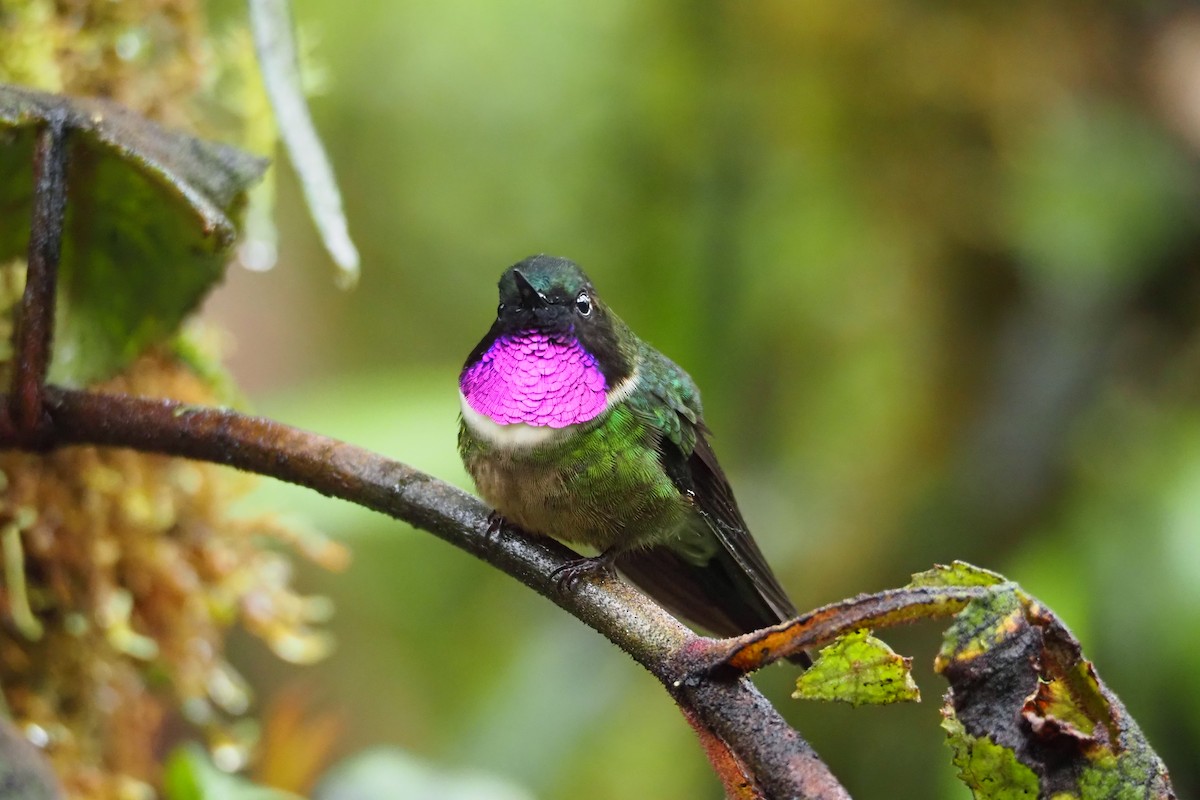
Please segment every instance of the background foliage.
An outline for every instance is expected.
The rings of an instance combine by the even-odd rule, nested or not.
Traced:
[[[1200,691],[1193,677],[1200,623],[1200,287],[1196,147],[1200,145],[1200,14],[1173,2],[946,3],[928,0],[547,3],[528,0],[340,3],[298,0],[296,11],[314,65],[314,111],[338,171],[365,271],[358,292],[339,295],[289,176],[281,171],[281,270],[261,275],[234,270],[207,315],[233,331],[232,367],[261,413],[370,446],[465,485],[454,451],[457,369],[490,321],[500,270],[539,250],[580,260],[608,301],[638,332],[686,367],[702,386],[717,447],[757,536],[801,608],[906,581],[908,573],[959,557],[1003,572],[1061,613],[1168,764],[1180,796],[1200,794]],[[237,664],[266,690],[269,775],[304,709],[342,727],[315,751],[334,758],[386,743],[407,750],[424,779],[483,781],[496,796],[697,798],[720,794],[692,735],[656,684],[604,642],[517,584],[434,540],[372,515],[279,486],[257,497],[349,542],[356,555],[348,574],[305,577],[337,603],[338,653],[304,674],[264,657],[261,645],[244,642]],[[937,723],[936,706],[855,710],[790,704],[788,669],[773,668],[758,683],[784,706],[856,797],[961,797]],[[937,633],[920,631],[889,639],[928,666]],[[931,675],[917,672],[928,699],[940,690]],[[243,13],[230,2],[217,21]]]

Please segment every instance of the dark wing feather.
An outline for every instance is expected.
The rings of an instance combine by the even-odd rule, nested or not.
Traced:
[[[702,564],[667,545],[621,553],[616,559],[617,567],[632,581],[669,609],[718,635],[732,636],[795,617],[795,610],[749,532],[736,503],[733,492],[706,438],[698,392],[687,374],[648,345],[641,352],[645,391],[630,403],[662,432],[660,455],[662,466],[680,492],[691,500],[697,512],[698,522],[713,539],[712,555]]]
[[[621,574],[673,614],[717,636],[734,636],[772,624],[775,620],[765,617],[762,607],[740,601],[732,604],[730,598],[740,598],[739,584],[725,559],[715,559],[704,565],[696,565],[665,545],[622,552],[615,557],[615,564]]]
[[[795,608],[777,579],[749,531],[734,498],[732,490],[702,429],[697,434],[695,448],[687,462],[695,494],[695,504],[724,549],[754,586],[761,598],[774,613],[775,619],[770,624],[797,616]]]

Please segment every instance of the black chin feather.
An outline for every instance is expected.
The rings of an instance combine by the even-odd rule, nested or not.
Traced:
[[[594,299],[595,306],[591,316],[576,323],[575,334],[583,348],[595,357],[609,388],[615,387],[632,374],[633,365],[628,357],[622,351],[616,325],[608,311],[602,304]]]
[[[485,335],[470,353],[465,361],[461,372],[465,372],[472,366],[477,363],[492,345],[504,332],[501,325],[501,321],[497,319]]]

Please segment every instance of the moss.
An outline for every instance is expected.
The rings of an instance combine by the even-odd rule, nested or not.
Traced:
[[[266,155],[275,148],[275,128],[258,72],[252,41],[244,20],[212,35],[200,0],[58,0],[12,0],[0,6],[0,81],[73,95],[109,98],[149,118],[210,138],[216,138]]]
[[[253,486],[253,478],[222,467],[122,450],[75,447],[47,454],[0,453],[0,560],[9,579],[0,584],[0,701],[27,737],[45,751],[73,799],[151,797],[161,778],[161,758],[172,741],[200,732],[213,749],[245,756],[248,743],[240,722],[250,702],[246,685],[224,658],[226,638],[234,626],[244,627],[284,659],[307,663],[329,652],[329,639],[313,625],[329,612],[325,602],[299,595],[291,586],[291,563],[279,540],[325,566],[338,567],[346,557],[340,548],[312,534],[298,535],[269,518],[238,518],[229,508]],[[74,95],[106,97],[169,126],[266,153],[274,149],[275,133],[244,19],[212,36],[201,0],[14,0],[0,5],[0,81]],[[198,368],[194,350],[165,342],[97,389],[206,405],[218,404],[228,392],[209,368]],[[24,265],[0,264],[0,334],[7,342]],[[0,380],[6,380],[10,346],[0,356]]]
[[[229,514],[230,505],[250,488],[254,479],[224,467],[121,450],[74,447],[45,455],[0,453],[0,469],[7,480],[0,494],[0,521],[19,527],[28,604],[42,628],[40,637],[6,635],[0,642],[0,680],[13,718],[46,750],[73,797],[120,798],[131,784],[156,783],[165,722],[179,715],[208,733],[211,742],[227,743],[233,733],[227,722],[247,710],[247,689],[223,656],[226,634],[239,622],[283,657],[300,662],[315,659],[328,651],[328,640],[309,623],[326,611],[321,603],[299,595],[289,586],[290,563],[265,540],[292,536],[269,518],[243,519]],[[156,353],[139,359],[127,373],[97,389],[168,398],[209,405],[215,398],[205,383],[174,360]],[[308,549],[317,558],[335,567],[343,554],[333,544]]]

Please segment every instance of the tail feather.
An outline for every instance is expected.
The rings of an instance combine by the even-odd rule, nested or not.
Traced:
[[[716,635],[724,637],[735,636],[785,621],[797,615],[791,604],[781,608],[778,601],[768,602],[738,562],[722,548],[704,565],[694,564],[665,546],[623,552],[616,556],[615,565],[629,580],[674,614]],[[791,655],[788,660],[805,667],[811,665],[811,659],[806,652]]]

